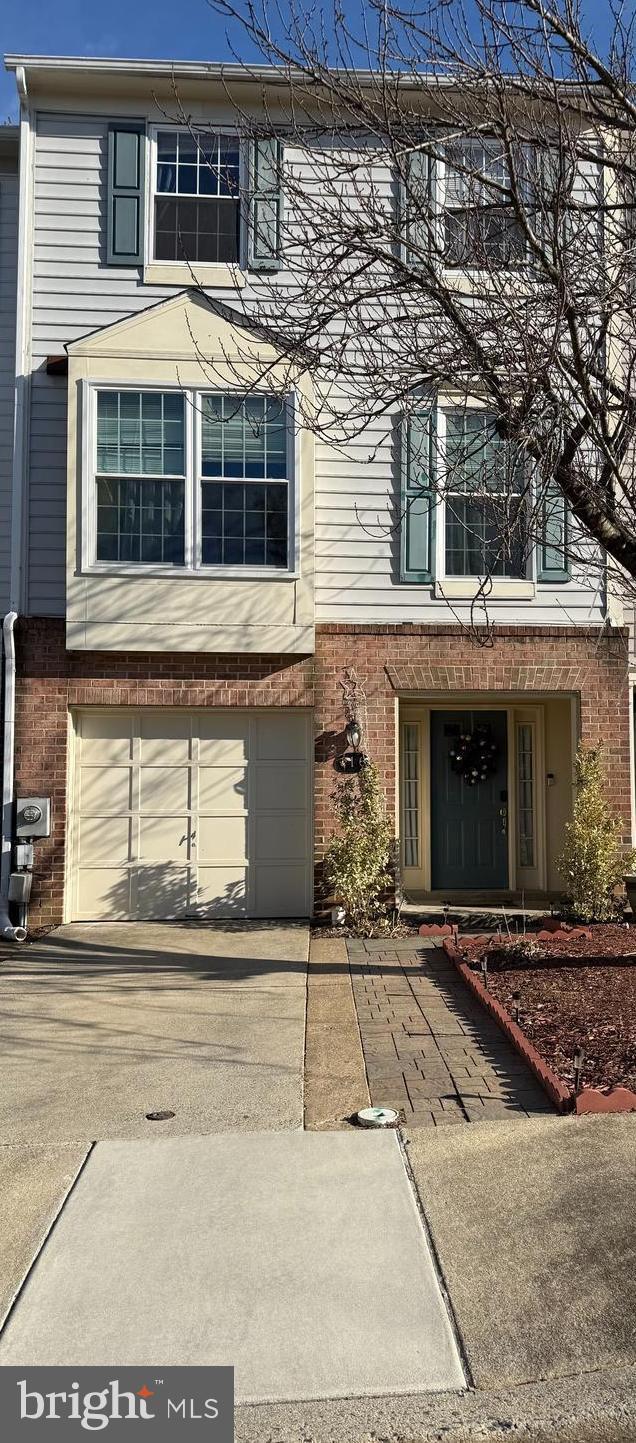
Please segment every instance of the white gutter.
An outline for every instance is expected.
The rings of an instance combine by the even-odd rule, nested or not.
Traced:
[[[4,55],[5,69],[17,72],[20,66],[35,76],[40,73],[53,75],[57,73],[116,76],[120,75],[156,78],[167,77],[171,78],[242,81],[247,85],[254,82],[282,84],[305,82],[309,88],[320,89],[320,80],[314,82],[308,78],[303,69],[285,64],[253,64],[247,62],[160,60],[118,57],[70,56],[52,56],[9,53]],[[448,75],[420,73],[406,69],[392,73],[393,82],[398,79],[402,88],[417,91],[433,88],[448,89],[458,88],[456,78]],[[382,78],[382,69],[356,68],[350,71],[343,67],[334,66],[327,69],[330,76],[346,78],[352,74],[362,82],[375,83]],[[579,81],[562,80],[561,87],[564,93],[584,94],[584,88]],[[594,86],[600,90],[603,84],[599,80]],[[511,80],[524,79],[511,74]]]
[[[15,651],[14,628],[17,617],[16,611],[10,611],[4,618],[2,629],[4,661],[2,808],[0,872],[0,937],[10,941],[21,942],[26,939],[26,928],[12,925],[8,911],[8,900],[12,853],[15,722]]]

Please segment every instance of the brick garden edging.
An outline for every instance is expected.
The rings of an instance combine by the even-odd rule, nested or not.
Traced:
[[[621,1086],[616,1086],[606,1091],[591,1087],[584,1087],[576,1097],[576,1103],[574,1110],[577,1115],[605,1113],[612,1113],[636,1111],[636,1094],[629,1089]]]
[[[455,940],[444,937],[441,945],[469,989],[497,1023],[560,1112],[573,1112],[577,1115],[626,1112],[636,1111],[636,1094],[627,1088],[619,1086],[605,1090],[585,1086],[577,1095],[561,1081],[502,1005],[488,990],[466,961],[462,957]]]

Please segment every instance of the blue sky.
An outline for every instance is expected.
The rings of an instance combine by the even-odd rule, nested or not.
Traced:
[[[110,0],[98,5],[95,0],[0,0],[0,52],[9,53],[134,57],[139,58],[228,60],[233,57],[224,32],[224,25],[203,0],[123,0]],[[0,122],[16,116],[14,76],[0,69]]]
[[[30,54],[110,56],[144,58],[230,60],[233,56],[224,25],[210,8],[206,0],[123,0],[107,0],[103,6],[93,0],[0,0],[0,53],[14,52]],[[17,115],[14,77],[0,68],[0,123]],[[602,33],[608,0],[585,0],[584,7]],[[237,27],[233,33],[234,47],[243,58],[255,58],[246,51],[246,43]],[[358,12],[363,0],[340,0],[347,15]],[[312,4],[309,8],[314,20],[320,10],[320,4]],[[276,13],[276,0],[272,0],[271,13]],[[285,0],[279,0],[281,12],[285,11]]]

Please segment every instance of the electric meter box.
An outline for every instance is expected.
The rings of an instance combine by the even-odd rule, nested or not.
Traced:
[[[51,828],[51,813],[50,798],[35,797],[19,798],[16,803],[16,822],[15,835],[18,840],[25,839],[49,837]]]

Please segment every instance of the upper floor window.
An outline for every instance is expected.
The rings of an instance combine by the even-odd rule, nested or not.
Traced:
[[[442,417],[445,481],[445,519],[444,558],[446,575],[456,577],[484,576],[522,578],[526,576],[525,468],[510,446],[497,435],[494,416],[484,410],[446,410]]]
[[[272,395],[102,388],[97,391],[95,401],[94,471],[88,479],[87,516],[92,535],[85,548],[88,564],[160,567],[221,567],[290,569],[292,506],[288,408],[285,401]]]
[[[443,197],[443,232],[445,256],[449,265],[471,267],[518,264],[524,259],[526,248],[523,231],[515,214],[510,194],[510,175],[506,157],[498,141],[464,138],[446,145],[442,177]]]
[[[482,408],[436,406],[434,402],[408,418],[402,429],[401,554],[401,577],[408,582],[452,581],[454,585],[488,576],[501,582],[528,582],[531,575],[531,550],[528,537],[530,480],[526,458],[498,434],[495,415]],[[542,564],[539,579],[549,579]]]
[[[240,149],[238,136],[174,129],[157,131],[154,173],[154,259],[158,261],[201,263],[238,263],[240,252]]]

